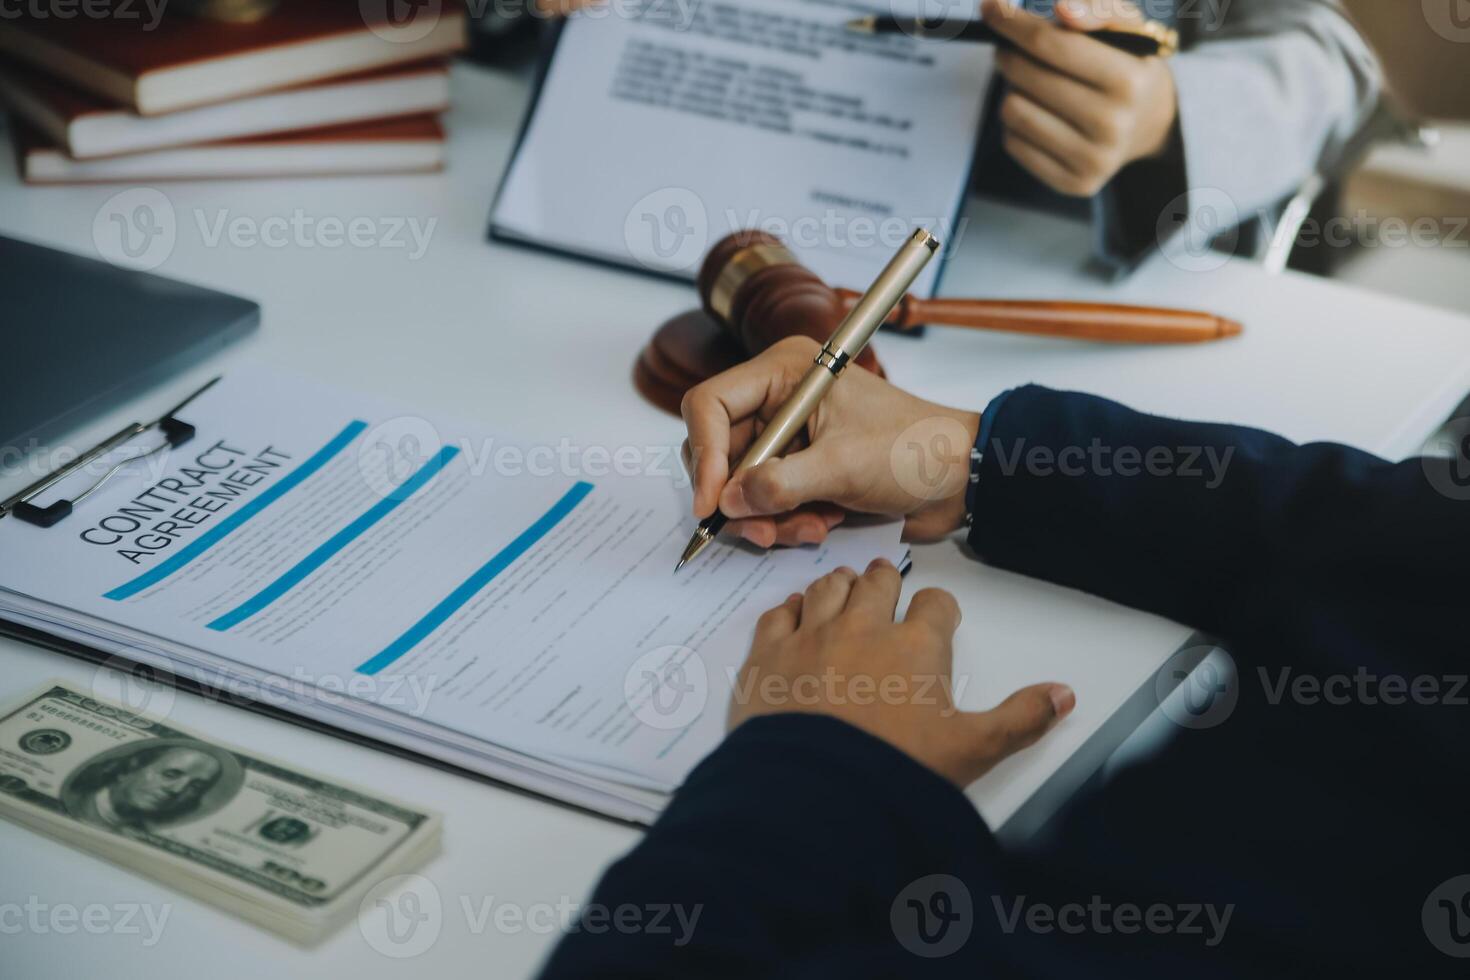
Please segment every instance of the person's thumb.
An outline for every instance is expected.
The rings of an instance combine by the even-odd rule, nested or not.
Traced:
[[[821,449],[815,447],[802,450],[787,456],[770,460],[739,474],[728,482],[722,492],[719,503],[721,511],[729,518],[782,514],[808,503],[823,501],[841,504],[841,491],[847,484],[840,470],[840,463]]]
[[[1043,683],[1020,689],[993,709],[968,716],[977,752],[975,778],[1011,755],[1037,742],[1050,728],[1073,710],[1077,701],[1071,687],[1056,683]]]

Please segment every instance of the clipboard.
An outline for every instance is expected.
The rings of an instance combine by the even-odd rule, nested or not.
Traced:
[[[694,277],[647,267],[632,261],[622,262],[501,232],[494,219],[511,174],[521,153],[531,123],[535,115],[568,18],[559,18],[549,22],[544,31],[542,46],[525,109],[512,144],[512,148],[493,195],[487,227],[487,240],[580,261],[591,265],[640,275],[661,281],[693,285]],[[963,182],[966,189],[950,217],[950,226],[958,227],[961,216],[973,191],[979,144],[978,138]],[[950,248],[944,247],[935,262],[934,293],[938,295],[952,253]],[[992,100],[988,97],[981,102],[979,132],[983,125],[986,109]]]
[[[160,417],[148,423],[131,423],[68,463],[49,473],[0,503],[0,520],[9,515],[25,523],[44,528],[52,527],[71,514],[75,506],[101,488],[125,467],[186,443],[196,434],[194,426],[176,418],[177,413],[217,383],[221,377],[216,376]],[[60,498],[44,506],[32,502],[45,492],[132,439],[156,430],[162,438],[157,444],[116,462],[81,492],[72,497]]]
[[[0,617],[0,636],[95,665],[120,670],[143,681],[163,684],[213,701],[380,752],[511,791],[521,796],[547,802],[631,827],[642,827],[639,823],[502,780],[415,751],[244,696],[221,685],[206,685],[186,676],[62,636]],[[52,528],[71,515],[77,506],[111,480],[123,468],[189,442],[196,434],[195,426],[177,417],[185,408],[223,379],[217,375],[153,421],[130,423],[68,463],[52,471],[0,503],[0,520],[7,516],[41,528]],[[31,501],[129,441],[150,433],[158,433],[158,442],[114,463],[78,493],[41,506]]]

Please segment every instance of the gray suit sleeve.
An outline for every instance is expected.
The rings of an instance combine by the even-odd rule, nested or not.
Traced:
[[[1377,59],[1334,0],[1181,0],[1175,7],[1186,49],[1170,62],[1178,91],[1179,119],[1172,150],[1162,160],[1145,161],[1124,170],[1093,202],[1100,256],[1127,264],[1169,236],[1170,225],[1181,227],[1195,208],[1212,207],[1211,221],[1237,217],[1242,224],[1287,199],[1311,174],[1332,165],[1376,105],[1382,83]]]

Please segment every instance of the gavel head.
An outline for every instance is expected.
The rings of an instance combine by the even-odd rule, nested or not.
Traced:
[[[803,335],[822,343],[829,339],[849,308],[838,292],[802,265],[778,238],[762,231],[744,230],[725,237],[710,250],[696,279],[703,309],[753,356],[788,336]],[[882,374],[872,350],[867,348],[855,363]]]
[[[832,336],[851,304],[852,294],[845,298],[800,264],[778,238],[762,232],[744,231],[728,236],[714,246],[697,276],[702,308],[681,313],[661,325],[634,365],[634,382],[640,392],[661,409],[678,416],[682,399],[690,388],[793,335],[803,335],[823,344]],[[870,344],[853,363],[883,376],[882,369]]]

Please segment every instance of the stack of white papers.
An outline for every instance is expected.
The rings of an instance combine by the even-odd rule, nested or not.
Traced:
[[[672,570],[693,527],[685,478],[677,462],[581,457],[405,412],[368,398],[265,372],[245,371],[226,378],[180,413],[198,432],[190,442],[124,470],[52,529],[0,521],[0,618],[177,674],[208,688],[239,695],[620,818],[649,822],[694,765],[722,738],[731,688],[760,613],[840,564],[860,568],[880,555],[898,563],[904,554],[896,524],[840,531],[824,546],[760,554],[722,541],[675,577]],[[79,473],[52,492],[72,496],[91,481]]]
[[[690,279],[711,246],[732,231],[759,228],[779,236],[807,266],[832,285],[864,290],[916,227],[926,227],[948,246],[961,236],[958,220],[993,72],[992,46],[854,34],[845,22],[865,14],[934,15],[920,0],[743,0],[619,0],[579,13],[566,24],[491,218],[495,235]],[[912,287],[921,297],[931,295],[942,263],[934,263]]]

